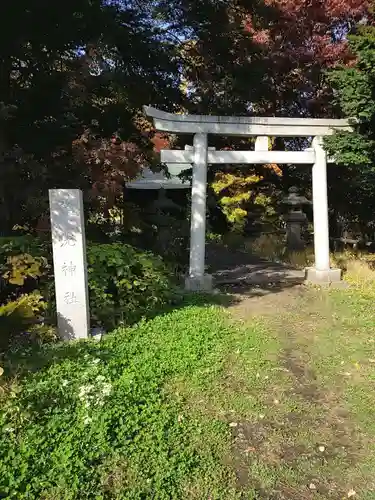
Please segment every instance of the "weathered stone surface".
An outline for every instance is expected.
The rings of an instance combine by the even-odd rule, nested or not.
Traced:
[[[306,282],[313,284],[326,284],[339,283],[341,280],[342,273],[341,269],[332,269],[321,271],[311,267],[306,269]]]
[[[337,130],[352,130],[349,124],[349,120],[341,119],[288,118],[281,117],[227,116],[216,116],[181,114],[173,114],[165,112],[149,106],[144,106],[145,114],[153,119],[155,128],[160,131],[179,133],[204,133],[224,135],[265,136],[285,136],[294,137],[299,136],[306,137],[332,135]]]
[[[58,327],[61,338],[66,339],[87,338],[89,330],[89,312],[86,253],[82,191],[75,189],[53,189],[49,191],[54,270]]]
[[[213,279],[211,275],[207,274],[199,277],[192,277],[190,276],[185,279],[185,288],[187,291],[198,292],[211,292],[213,289]]]

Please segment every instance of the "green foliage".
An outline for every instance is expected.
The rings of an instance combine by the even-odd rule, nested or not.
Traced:
[[[9,341],[26,332],[30,334],[34,328],[39,338],[43,337],[43,330],[41,327],[37,328],[37,323],[41,314],[45,311],[47,305],[44,301],[42,296],[37,291],[33,293],[22,295],[15,300],[6,303],[0,306],[0,348],[6,347],[9,343]]]
[[[1,292],[0,299],[2,303],[0,307],[0,345],[3,350],[10,342],[19,341],[22,334],[27,333],[27,340],[50,341],[56,338],[56,327],[41,321],[41,317],[49,316],[53,307],[53,289],[54,285],[51,277],[50,248],[49,244],[35,237],[26,235],[4,238],[0,238],[0,260]]]
[[[27,355],[24,351],[14,356],[3,363],[5,378],[12,366],[17,366],[18,378],[0,393],[0,430],[2,437],[0,444],[0,496],[5,499],[57,499],[61,500],[157,498],[161,500],[188,498],[190,490],[196,492],[196,498],[240,498],[234,492],[234,475],[221,461],[229,434],[228,425],[218,419],[206,421],[183,406],[183,399],[178,393],[168,392],[166,385],[176,380],[193,380],[204,385],[214,362],[221,364],[219,346],[225,346],[233,337],[234,329],[227,326],[224,317],[216,307],[189,306],[107,336],[99,343],[92,341],[46,346]]]
[[[85,341],[58,344],[14,351],[0,361],[0,432],[0,497],[10,500],[89,500],[198,499],[229,500],[289,497],[301,498],[301,490],[309,498],[311,481],[317,485],[316,498],[327,498],[327,491],[333,491],[340,498],[347,498],[353,489],[363,498],[373,498],[372,484],[375,459],[373,443],[374,427],[372,398],[374,373],[372,331],[375,317],[373,280],[371,293],[354,285],[348,290],[321,291],[309,288],[294,294],[287,289],[276,296],[270,293],[254,305],[252,297],[239,311],[243,327],[228,320],[224,312],[203,302],[185,303],[186,307],[106,336],[101,342]],[[356,269],[356,276],[368,276],[368,269]]]
[[[337,212],[348,219],[361,221],[363,225],[374,220],[373,211],[375,192],[375,76],[374,68],[375,54],[375,26],[359,26],[354,34],[349,37],[350,46],[356,58],[354,66],[337,68],[328,74],[329,80],[335,90],[336,101],[343,115],[352,119],[353,133],[338,133],[326,139],[326,145],[329,152],[335,159],[338,166],[334,174],[334,182],[332,182],[331,194]]]
[[[149,313],[169,302],[172,296],[172,285],[170,281],[170,274],[161,259],[148,252],[142,252],[128,245],[117,243],[92,245],[88,247],[88,267],[89,279],[90,307],[93,318],[109,328],[121,323],[128,323],[141,316]]]
[[[345,67],[333,70],[328,75],[330,83],[336,90],[336,101],[343,114],[352,120],[353,132],[338,133],[326,139],[326,144],[330,152],[340,165],[371,166],[375,145],[374,138],[373,119],[375,115],[375,100],[373,96],[375,85],[375,76],[371,67],[371,62],[375,57],[375,29],[370,28],[360,29],[358,34],[348,37],[351,47],[357,59],[355,67]]]
[[[341,89],[337,95],[337,100],[344,114],[351,118],[358,118],[361,120],[368,120],[373,115],[373,102],[369,98],[371,90],[371,80],[368,74],[360,70],[357,66],[356,68],[343,68],[334,70],[330,75],[330,80],[333,86]],[[352,48],[356,51],[356,45],[352,42],[356,39],[352,37],[350,40],[352,43]],[[361,58],[356,64],[360,65]]]
[[[340,132],[332,136],[325,138],[325,143],[329,152],[339,165],[342,165],[348,167],[354,166],[358,167],[365,166],[363,167],[369,166],[369,162],[372,154],[372,149],[374,145],[372,141],[359,133],[345,132]]]
[[[98,323],[109,329],[123,323],[128,324],[154,312],[171,301],[175,295],[174,286],[171,279],[172,273],[159,257],[152,254],[121,243],[97,244],[89,242],[87,250],[90,311],[93,325]],[[52,322],[55,315],[54,285],[51,261],[51,248],[42,241],[32,237],[3,238],[0,250],[2,263],[0,269],[3,279],[1,299],[5,302],[34,291],[41,295],[49,306],[46,312],[47,323]],[[54,329],[45,324],[33,330],[36,337],[50,339],[54,337]]]
[[[16,235],[5,237],[0,237],[0,250],[2,258],[4,254],[9,255],[18,255],[24,253],[29,253],[35,256],[42,256],[46,253],[46,248],[50,246],[49,244],[42,240],[32,235],[27,234],[23,235]]]
[[[327,139],[327,144],[339,163],[346,165],[351,164],[371,165],[374,153],[375,141],[374,119],[375,115],[375,99],[374,95],[375,83],[374,63],[375,59],[375,26],[359,26],[356,34],[349,35],[349,44],[356,58],[355,65],[351,67],[342,67],[331,71],[328,76],[330,82],[336,91],[335,96],[342,113],[353,120],[352,125],[355,133],[336,134],[333,138]]]

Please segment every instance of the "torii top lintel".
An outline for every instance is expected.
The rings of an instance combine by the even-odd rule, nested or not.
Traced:
[[[149,106],[144,106],[145,114],[153,119],[155,130],[176,133],[186,133],[191,134],[200,133],[241,136],[305,137],[324,136],[331,135],[336,131],[352,131],[349,121],[345,119],[288,118],[280,117],[236,117],[201,115],[181,114],[174,114],[165,112]]]

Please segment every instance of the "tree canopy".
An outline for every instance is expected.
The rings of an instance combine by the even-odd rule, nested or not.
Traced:
[[[154,162],[153,146],[160,141],[141,112],[143,104],[150,104],[174,112],[183,111],[206,114],[304,116],[324,117],[355,116],[361,118],[350,140],[345,134],[334,138],[329,145],[336,150],[338,161],[345,166],[336,175],[332,194],[335,205],[347,176],[354,191],[360,189],[362,206],[367,211],[372,198],[373,129],[373,78],[374,36],[370,0],[228,0],[154,0],[147,2],[143,0],[71,0],[55,5],[42,0],[0,6],[3,28],[0,33],[0,215],[3,232],[7,232],[15,223],[34,222],[47,210],[47,189],[60,186],[82,188],[91,201],[103,207],[115,204],[125,181],[135,176],[141,166]],[[232,205],[237,214],[246,212],[258,193],[266,211],[274,193],[264,192],[265,179],[273,190],[285,190],[293,181],[309,189],[308,176],[293,167],[281,170],[275,166],[268,168],[250,168],[240,176],[233,171],[218,172],[212,187],[226,199],[222,205],[225,212]],[[218,147],[243,147],[242,142],[223,138],[214,145]],[[301,147],[299,142],[272,141],[275,148]]]
[[[337,134],[327,141],[331,154],[334,155],[338,164],[336,182],[347,194],[345,198],[345,203],[341,202],[341,211],[352,211],[352,215],[364,222],[373,221],[373,211],[375,203],[375,90],[375,28],[372,24],[371,17],[363,20],[349,36],[349,45],[354,56],[352,64],[339,67],[329,72],[328,77],[334,90],[335,100],[343,116],[350,118],[352,122],[353,132]]]
[[[165,39],[145,8],[137,2],[107,2],[100,0],[67,1],[57,5],[36,0],[0,7],[1,20],[5,29],[0,32],[0,152],[3,158],[0,185],[1,212],[3,223],[8,227],[15,223],[13,214],[20,216],[19,208],[30,217],[41,215],[40,201],[46,198],[47,189],[63,184],[67,187],[94,187],[100,192],[108,192],[121,185],[120,180],[134,176],[139,162],[146,162],[149,149],[148,136],[139,124],[140,109],[145,102],[152,102],[160,106],[172,103],[178,107],[180,99],[175,46]]]

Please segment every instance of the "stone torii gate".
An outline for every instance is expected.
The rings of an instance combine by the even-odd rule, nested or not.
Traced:
[[[188,146],[183,150],[161,150],[161,159],[162,163],[175,164],[175,169],[182,171],[193,166],[192,188],[190,258],[189,275],[186,280],[186,287],[191,290],[208,290],[212,288],[212,278],[205,273],[206,194],[207,182],[207,164],[312,164],[312,178],[315,266],[306,270],[306,280],[316,283],[331,283],[341,280],[341,270],[330,268],[328,210],[327,183],[327,154],[323,147],[323,137],[331,135],[337,130],[351,130],[348,120],[330,119],[260,117],[237,117],[173,114],[164,112],[146,105],[144,109],[147,116],[152,117],[156,131],[185,134],[194,134],[193,147]],[[218,151],[208,147],[208,134],[256,137],[255,151]],[[269,137],[312,137],[312,147],[304,151],[268,151]]]

